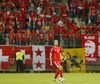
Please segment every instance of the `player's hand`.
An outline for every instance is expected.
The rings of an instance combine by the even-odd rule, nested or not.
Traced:
[[[50,66],[52,66],[52,63],[50,63]]]
[[[66,57],[64,57],[64,62],[66,59]]]

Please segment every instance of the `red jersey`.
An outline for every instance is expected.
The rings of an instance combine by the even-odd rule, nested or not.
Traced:
[[[10,13],[9,18],[11,21],[12,22],[14,22],[15,15],[13,14],[11,14]]]
[[[24,33],[23,36],[23,41],[28,41],[28,33]]]
[[[97,9],[95,8],[91,8],[91,16],[96,15],[97,17],[98,13],[97,15]]]
[[[43,0],[43,4],[47,4],[48,1],[47,0]]]
[[[68,13],[62,13],[61,16],[64,20],[66,18],[64,17],[69,17]]]
[[[45,36],[46,35],[42,32],[40,32],[39,35],[39,40],[44,40]]]
[[[53,32],[49,32],[47,33],[48,35],[48,40],[53,40]]]
[[[52,19],[53,23],[57,23],[58,21],[58,16],[56,15],[51,17],[53,18]]]
[[[90,1],[86,1],[84,2],[83,2],[85,9],[89,9]]]
[[[21,40],[22,33],[18,32],[17,31],[16,40],[19,41]]]
[[[51,21],[51,19],[52,15],[50,14],[46,14],[46,21]]]
[[[7,30],[9,33],[12,29],[13,25],[12,23],[7,23]]]
[[[65,19],[64,22],[66,25],[67,26],[71,25],[70,24],[70,21],[67,19]]]
[[[63,39],[67,39],[68,37],[68,30],[64,27],[62,27],[62,37]]]
[[[22,14],[19,14],[18,16],[18,20],[16,21],[23,22],[23,18]]]
[[[60,58],[60,53],[62,53],[62,51],[60,47],[59,46],[57,47],[53,47],[50,52],[51,55],[52,53],[53,58],[53,62],[57,61],[61,61]]]
[[[70,38],[70,40],[73,40],[74,38],[74,32],[72,31],[73,32],[69,32]]]
[[[9,34],[9,39],[10,41],[14,41],[15,33],[11,31]]]
[[[61,29],[59,25],[55,25],[53,28],[55,34],[60,34],[60,31]]]
[[[70,11],[72,12],[76,12],[76,7],[75,9],[76,5],[76,2],[75,1],[71,1],[70,4]]]
[[[34,14],[32,13],[31,12],[30,17],[30,18],[32,22],[34,18]]]
[[[36,41],[37,39],[37,33],[36,32],[32,32],[30,33],[31,41]]]
[[[61,5],[60,7],[61,13],[64,13],[64,10],[67,9],[66,5]]]
[[[7,14],[3,14],[3,20],[6,24],[7,22],[7,18],[8,20]]]
[[[36,26],[39,27],[43,26],[42,25],[42,19],[41,18],[37,18],[36,22]]]
[[[79,40],[81,38],[81,34],[78,30],[76,33],[76,35],[75,39]]]

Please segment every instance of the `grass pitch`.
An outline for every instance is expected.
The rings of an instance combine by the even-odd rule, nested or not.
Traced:
[[[0,73],[0,84],[62,84],[61,82],[56,82],[52,81],[53,78],[55,73]],[[64,74],[65,82],[63,84],[100,84],[100,73],[64,73],[63,76]],[[59,80],[60,76],[59,75],[57,79]]]

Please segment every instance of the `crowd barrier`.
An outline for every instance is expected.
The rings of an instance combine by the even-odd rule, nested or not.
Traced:
[[[15,54],[19,48],[24,55],[25,59],[23,61],[24,67],[24,71],[33,71],[31,72],[35,71],[39,72],[44,71],[55,71],[56,69],[57,68],[53,65],[54,66],[50,66],[50,62],[49,57],[50,51],[52,47],[53,46],[46,46],[38,45],[24,46],[8,45],[1,45],[0,48],[0,71],[16,71],[16,62],[14,56],[15,58]],[[66,55],[67,59],[65,65],[66,63],[66,67],[62,66],[64,67],[63,69],[65,72],[65,68],[67,69],[67,72],[71,72],[72,73],[77,72],[81,72],[83,73],[89,71],[100,71],[100,61],[99,54],[100,52],[98,52],[98,56],[93,58],[93,57],[87,59],[91,59],[89,60],[86,59],[87,57],[85,53],[85,48],[62,48],[64,54]]]

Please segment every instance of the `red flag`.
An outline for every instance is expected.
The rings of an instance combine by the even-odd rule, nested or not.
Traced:
[[[13,51],[12,50],[12,46],[0,46],[0,69],[7,69],[9,66],[11,62],[12,55]]]
[[[82,47],[85,48],[85,58],[87,63],[90,63],[88,62],[93,63],[97,63],[98,62],[97,57],[98,59],[98,35],[81,35],[82,43]]]
[[[32,65],[32,46],[24,46],[26,47],[18,46],[14,46],[14,56],[16,53],[16,51],[17,53],[19,48],[24,55],[25,60],[24,61],[24,66],[28,66],[31,67]]]
[[[49,71],[55,71],[56,69],[55,65],[51,66],[50,65],[50,61],[49,57],[50,55],[50,51],[52,47],[50,46],[45,46],[45,50],[46,60],[46,70]]]
[[[53,71],[57,68],[53,65],[54,66],[50,66],[50,58],[49,60],[50,51],[52,47],[48,46],[32,46],[33,50],[33,70],[36,71]]]

